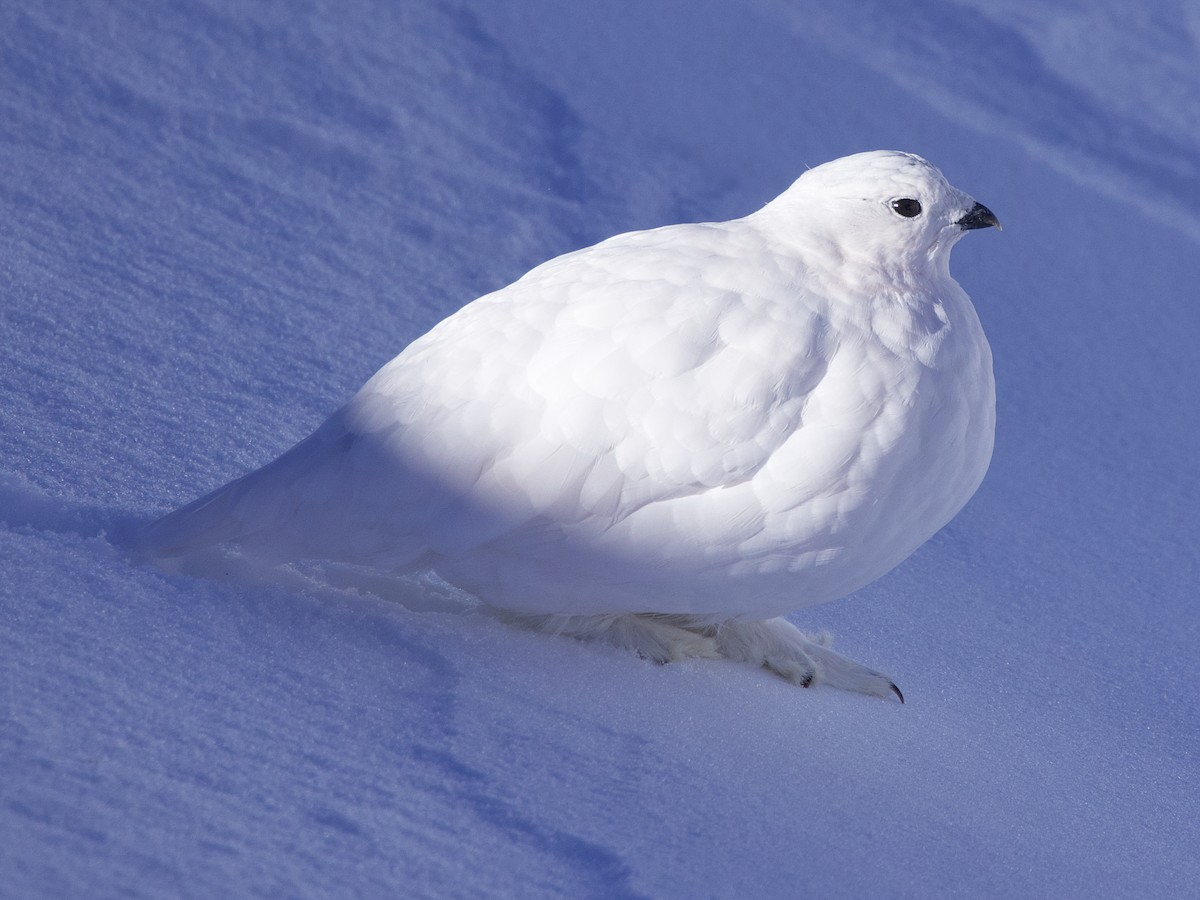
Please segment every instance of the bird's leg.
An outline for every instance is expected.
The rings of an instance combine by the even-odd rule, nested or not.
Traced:
[[[507,615],[505,620],[536,630],[588,640],[598,640],[629,651],[660,664],[688,658],[720,658],[712,635],[684,628],[672,623],[670,617],[636,614],[612,614],[584,616],[554,615]]]
[[[758,665],[804,688],[820,682],[841,689],[903,700],[901,692],[887,676],[845,658],[828,648],[828,636],[810,637],[782,618],[759,621],[730,620],[713,625],[711,618],[685,615],[623,614],[579,616],[562,615],[528,615],[503,612],[500,617],[509,623],[544,632],[607,643],[661,664],[688,658],[722,658]]]
[[[711,628],[719,654],[727,658],[762,666],[788,680],[806,687],[819,682],[834,687],[884,697],[896,696],[903,704],[903,695],[887,676],[852,661],[829,649],[827,636],[815,638],[806,635],[782,617],[764,621],[727,621]]]

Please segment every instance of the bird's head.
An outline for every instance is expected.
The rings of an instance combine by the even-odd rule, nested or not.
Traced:
[[[917,155],[893,151],[872,151],[844,157],[809,170],[761,212],[771,220],[772,227],[787,234],[793,227],[798,244],[811,239],[815,252],[831,252],[846,259],[873,262],[887,268],[929,264],[948,266],[949,250],[966,231],[1000,225],[994,213],[968,195],[951,186],[937,168]]]

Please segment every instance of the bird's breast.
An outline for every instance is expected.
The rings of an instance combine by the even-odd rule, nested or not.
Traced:
[[[414,476],[401,479],[407,496],[426,491],[419,508],[435,511],[414,522],[442,575],[498,606],[530,612],[653,612],[769,616],[841,596],[884,574],[947,522],[980,483],[990,453],[993,423],[990,354],[969,302],[953,282],[930,297],[883,298],[836,305],[804,284],[807,270],[771,260],[679,263],[665,271],[657,253],[622,245],[620,256],[566,259],[449,319],[396,360],[361,394],[362,424],[396,422],[398,427],[370,427]],[[619,291],[590,273],[602,264],[625,272]],[[639,277],[642,254],[648,271],[671,277]],[[379,414],[366,415],[372,395],[379,398]],[[756,291],[733,289],[749,279]]]
[[[739,611],[744,615],[767,616],[838,598],[878,578],[903,560],[951,519],[978,488],[990,460],[994,431],[994,393],[990,352],[972,308],[951,298],[926,310],[870,319],[859,331],[840,323],[840,336],[769,459],[748,478],[641,508],[605,534],[605,546],[660,566],[664,578],[696,575],[676,612]]]

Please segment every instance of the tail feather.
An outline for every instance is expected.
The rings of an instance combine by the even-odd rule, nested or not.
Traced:
[[[321,560],[334,563],[368,564],[394,571],[406,570],[429,551],[422,516],[427,513],[436,494],[434,483],[406,471],[377,439],[348,431],[336,414],[318,431],[270,463],[153,522],[141,532],[141,552],[167,568],[195,570],[189,561],[234,552],[268,565],[305,560]]]
[[[337,493],[339,475],[337,435],[331,435],[330,422],[267,465],[225,485],[150,524],[142,533],[141,546],[146,555],[165,561],[191,556],[225,545],[253,551],[255,555],[281,561],[291,556],[305,542],[294,533],[305,525],[297,519],[298,509],[307,493],[311,499],[313,483],[320,480],[326,493]]]
[[[241,484],[244,479],[238,479],[185,506],[166,515],[147,526],[141,536],[142,549],[149,555],[165,559],[180,557],[195,551],[223,544],[236,543],[243,539],[251,532],[243,516],[238,514],[239,498],[245,491]]]

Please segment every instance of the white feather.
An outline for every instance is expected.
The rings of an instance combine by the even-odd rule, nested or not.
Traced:
[[[311,437],[274,462],[152,525],[145,540],[159,558],[198,558],[216,544],[271,562],[311,559],[366,566],[396,575],[427,567],[499,610],[577,623],[595,617],[597,634],[627,634],[612,616],[645,614],[678,616],[691,627],[766,620],[849,593],[889,571],[946,523],[973,494],[988,467],[995,424],[990,350],[969,299],[949,274],[948,256],[975,201],[951,187],[932,165],[909,154],[875,151],[811,169],[774,202],[744,219],[626,234],[544,263],[513,284],[466,306],[404,349]],[[906,219],[890,207],[896,198],[918,198],[922,214]],[[737,647],[739,659],[755,656],[727,634],[695,646]],[[788,630],[749,631],[777,643]],[[657,619],[647,647],[666,634]]]

